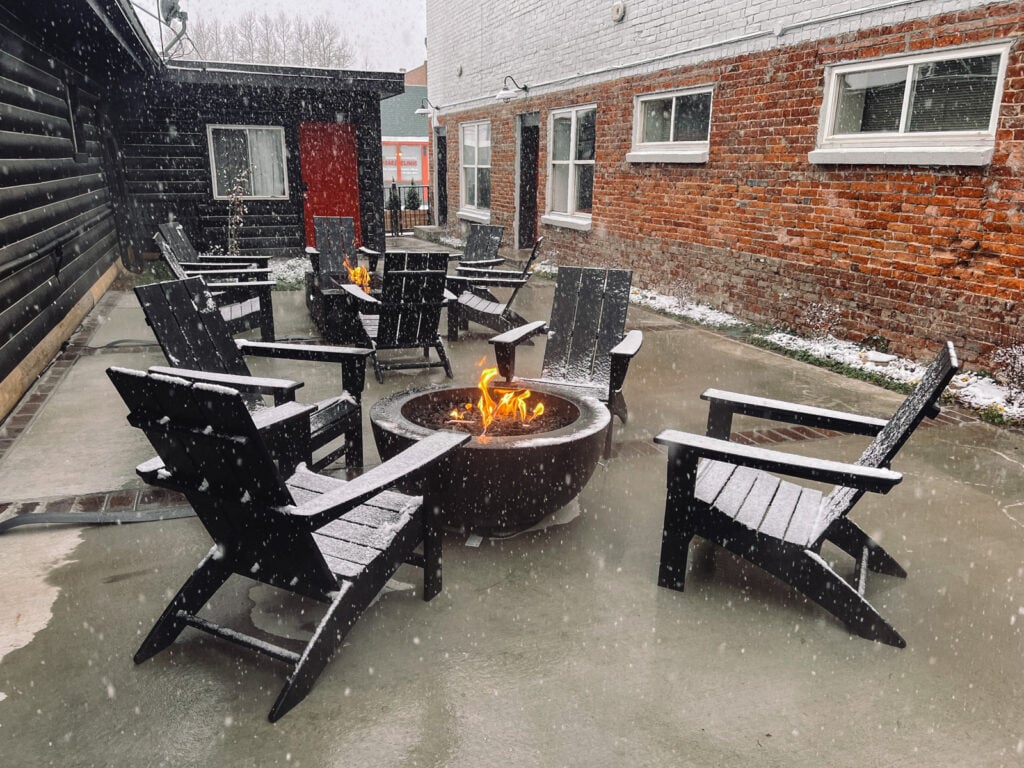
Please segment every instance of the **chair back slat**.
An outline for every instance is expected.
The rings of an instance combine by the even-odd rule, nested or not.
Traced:
[[[913,391],[907,397],[857,461],[860,465],[879,468],[888,467],[903,445],[926,416],[934,417],[938,413],[937,403],[942,393],[958,370],[959,365],[955,350],[951,342],[947,342],[927,369]],[[825,525],[847,513],[864,493],[855,489],[837,486],[823,501],[823,521]]]
[[[167,245],[177,259],[184,262],[194,262],[198,260],[198,253],[188,237],[182,225],[178,222],[166,222],[158,225],[159,234],[164,238]]]
[[[448,264],[448,254],[444,252],[421,252],[392,251],[384,253],[384,273],[399,270],[447,270]]]
[[[558,272],[542,372],[542,378],[607,386],[610,378],[610,350],[623,338],[632,273],[627,270],[610,270],[575,267],[561,267]]]

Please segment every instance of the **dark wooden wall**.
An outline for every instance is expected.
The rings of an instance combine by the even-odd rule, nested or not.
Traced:
[[[4,380],[42,339],[55,328],[120,255],[111,194],[108,187],[109,155],[98,98],[100,87],[58,57],[53,50],[42,50],[29,35],[18,30],[18,23],[0,12],[0,381]]]
[[[125,90],[118,110],[117,139],[124,164],[128,204],[133,222],[132,240],[137,249],[153,250],[149,240],[159,224],[172,216],[181,221],[198,248],[226,247],[228,201],[213,199],[207,130],[208,124],[272,125],[285,127],[289,197],[285,200],[248,200],[241,237],[242,251],[276,254],[299,254],[305,245],[298,131],[300,121],[335,121],[337,112],[343,112],[356,124],[363,233],[368,243],[383,248],[384,228],[378,209],[382,198],[379,94],[370,92],[286,90],[262,86],[213,86],[147,81]]]

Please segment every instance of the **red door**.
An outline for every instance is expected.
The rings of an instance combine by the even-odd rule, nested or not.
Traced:
[[[306,186],[304,210],[306,237],[307,244],[315,244],[313,225],[313,216],[331,216],[350,217],[354,220],[356,245],[361,245],[360,211],[355,126],[350,123],[317,123],[307,122],[299,124],[299,142],[301,177]]]

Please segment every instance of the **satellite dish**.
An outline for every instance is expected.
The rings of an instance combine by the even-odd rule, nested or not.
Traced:
[[[182,18],[184,15],[180,9],[180,5],[179,0],[159,0],[160,15],[163,21],[169,25],[173,19]]]

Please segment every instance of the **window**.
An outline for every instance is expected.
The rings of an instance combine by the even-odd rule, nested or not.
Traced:
[[[843,163],[983,165],[991,161],[1009,45],[1001,45],[931,52],[914,56],[829,67],[826,71],[826,89],[817,148],[808,158],[814,163]]]
[[[585,230],[590,230],[593,196],[596,129],[596,107],[591,105],[552,112],[550,126],[549,153],[549,173],[547,195],[547,212],[541,220],[545,223]]]
[[[674,162],[693,163],[706,162],[708,158],[712,97],[712,91],[709,87],[668,93],[636,96],[634,106],[634,128],[632,150],[627,156],[628,162]]]
[[[491,153],[490,124],[486,122],[461,125],[460,130],[461,192],[461,204],[458,215],[462,218],[489,224],[490,195]]]
[[[234,184],[240,184],[245,198],[286,198],[288,193],[285,157],[284,131],[283,127],[232,126],[212,125],[207,127],[215,198],[228,198]]]

